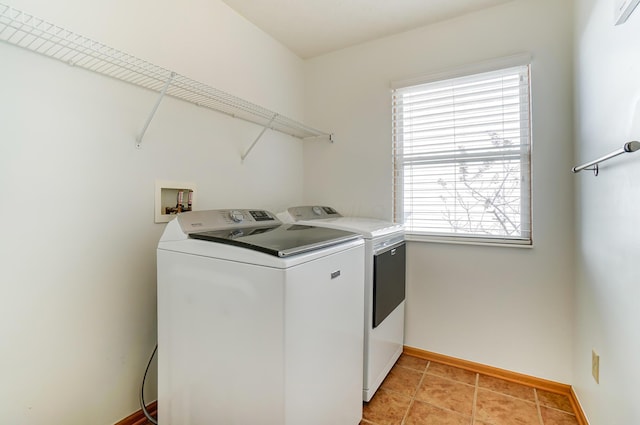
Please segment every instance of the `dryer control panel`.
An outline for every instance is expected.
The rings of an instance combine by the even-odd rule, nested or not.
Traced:
[[[306,220],[321,219],[334,218],[343,216],[331,207],[325,206],[299,206],[297,207],[291,207],[287,209],[287,212],[291,217],[294,221]]]

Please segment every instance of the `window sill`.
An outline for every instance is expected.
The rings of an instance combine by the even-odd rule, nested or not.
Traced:
[[[494,241],[489,239],[473,238],[465,238],[443,237],[427,235],[418,235],[406,233],[405,236],[405,240],[411,242],[431,243],[478,246],[495,247],[510,248],[531,249],[534,247],[532,241],[519,240],[507,241],[506,240]]]

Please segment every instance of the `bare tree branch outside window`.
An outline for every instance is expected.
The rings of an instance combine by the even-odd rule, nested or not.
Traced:
[[[451,232],[458,233],[512,236],[520,234],[521,228],[520,217],[521,169],[520,160],[487,160],[479,162],[464,162],[456,165],[457,171],[451,179],[439,178],[438,183],[442,189],[440,197],[442,204],[441,215],[451,227]],[[491,143],[494,148],[508,150],[513,144],[511,140],[501,138],[495,133],[491,133]],[[463,153],[464,145],[457,148]]]

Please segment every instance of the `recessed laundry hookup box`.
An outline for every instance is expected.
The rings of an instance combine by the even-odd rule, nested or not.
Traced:
[[[177,213],[194,210],[196,187],[194,183],[186,182],[164,181],[156,181],[155,193],[154,220],[157,223],[162,223],[170,221]]]

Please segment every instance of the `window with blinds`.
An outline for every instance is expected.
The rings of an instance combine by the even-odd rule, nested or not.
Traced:
[[[395,220],[404,223],[408,239],[436,239],[498,243],[531,244],[530,129],[529,65],[524,65],[466,76],[397,88],[392,91]]]

